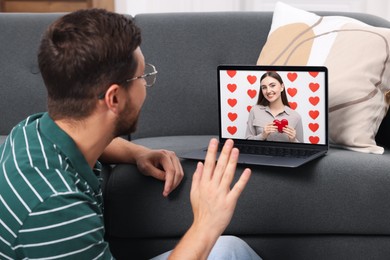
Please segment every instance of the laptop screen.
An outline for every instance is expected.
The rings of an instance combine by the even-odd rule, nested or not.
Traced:
[[[232,138],[238,140],[254,140],[278,143],[286,143],[290,142],[306,144],[328,145],[327,134],[328,107],[327,92],[327,71],[326,67],[274,66],[219,65],[218,70],[220,127],[220,135],[222,139]]]

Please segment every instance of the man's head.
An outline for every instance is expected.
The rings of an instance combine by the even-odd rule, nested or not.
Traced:
[[[92,114],[97,104],[98,96],[103,93],[113,84],[117,84],[126,89],[131,83],[125,80],[135,76],[139,61],[135,55],[135,50],[141,45],[141,36],[139,28],[134,24],[132,20],[118,14],[99,9],[87,9],[68,14],[54,22],[48,29],[42,39],[38,56],[39,67],[48,92],[48,110],[50,115],[54,120],[67,119],[67,118],[80,120]]]

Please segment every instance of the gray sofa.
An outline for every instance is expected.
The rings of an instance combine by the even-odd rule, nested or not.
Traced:
[[[241,197],[232,220],[225,233],[241,237],[265,259],[390,259],[390,139],[387,134],[390,129],[390,117],[387,115],[376,138],[386,149],[383,155],[365,154],[331,147],[329,153],[325,157],[296,169],[289,169],[273,167],[252,167],[253,173],[251,180]],[[179,154],[192,148],[205,146],[210,138],[218,134],[216,75],[216,65],[221,64],[255,64],[261,47],[265,42],[272,20],[272,12],[229,12],[218,13],[139,14],[134,18],[143,31],[143,43],[141,47],[148,62],[154,64],[159,72],[156,86],[148,91],[148,96],[142,112],[138,130],[131,137],[134,142],[154,148],[172,149]],[[133,165],[108,166],[104,185],[106,228],[107,238],[114,256],[119,259],[146,259],[172,248],[191,224],[192,214],[189,198],[191,176],[195,168],[195,161],[181,160],[186,175],[182,183],[167,199],[162,196],[163,183],[139,174]],[[37,48],[41,34],[47,25],[61,14],[1,14],[0,19],[0,142],[2,142],[13,126],[29,114],[46,110],[46,95],[36,62]],[[365,14],[353,13],[337,13],[353,17],[375,26],[390,27],[390,22],[383,19]],[[336,13],[317,12],[321,15],[335,15]],[[245,167],[240,164],[238,173]]]

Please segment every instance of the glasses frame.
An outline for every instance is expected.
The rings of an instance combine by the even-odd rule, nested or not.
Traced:
[[[139,79],[145,79],[146,83],[148,83],[147,82],[146,78],[151,76],[155,76],[158,72],[155,67],[155,66],[149,63],[147,63],[146,62],[145,67],[148,66],[152,68],[154,70],[151,72],[147,73],[140,76],[139,76],[124,80],[124,82],[128,82],[126,83]],[[144,85],[149,88],[155,85],[156,77],[154,77],[153,83],[149,84]],[[104,99],[106,92],[105,90],[105,92],[98,95],[98,99]]]
[[[157,74],[158,72],[155,67],[155,66],[149,63],[146,63],[145,66],[148,66],[152,68],[153,70],[152,72],[144,74],[140,76],[131,78],[132,79],[127,79],[126,82],[130,82],[139,79],[145,79],[145,81],[147,77],[153,76]],[[156,78],[156,76],[151,84],[146,84],[146,87],[151,87],[155,84]]]

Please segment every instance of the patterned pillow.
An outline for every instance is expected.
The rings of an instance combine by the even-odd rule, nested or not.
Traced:
[[[331,144],[356,151],[369,153],[382,154],[385,150],[376,144],[375,137],[379,127],[389,108],[390,84],[390,29],[373,27],[351,18],[338,16],[321,16],[278,2],[275,8],[272,24],[267,41],[262,50],[256,64],[277,65],[325,65],[329,71],[329,135]]]

